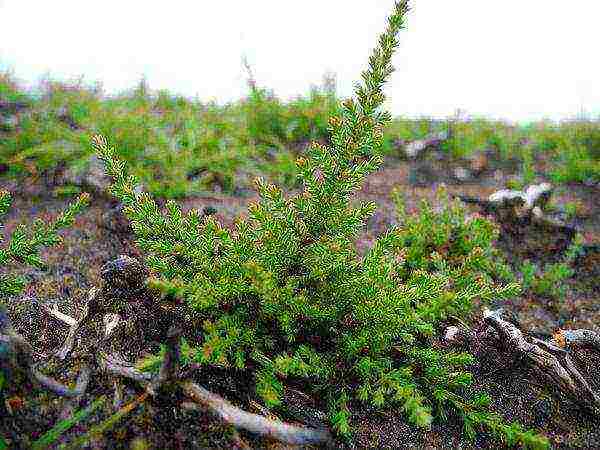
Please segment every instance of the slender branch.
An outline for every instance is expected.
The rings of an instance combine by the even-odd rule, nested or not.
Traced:
[[[30,368],[32,377],[40,384],[45,388],[61,396],[66,397],[78,397],[84,394],[87,387],[87,382],[82,385],[78,383],[78,385],[75,389],[71,389],[67,387],[61,383],[50,377],[46,376],[42,374],[34,367]]]
[[[103,368],[105,370],[111,373],[124,377],[129,378],[144,384],[150,383],[152,380],[152,375],[147,373],[141,372],[129,365],[119,357],[113,354],[100,356],[100,364]]]
[[[593,331],[584,329],[578,329],[574,330],[560,330],[555,333],[553,337],[559,346],[568,348],[573,347],[590,347],[596,350],[600,351],[600,335],[599,335]]]
[[[58,307],[55,303],[52,308],[48,306],[43,307],[43,311],[52,316],[71,326],[73,326],[77,323],[76,319],[63,313],[58,310]]]
[[[84,307],[82,315],[76,322],[72,324],[68,335],[62,348],[56,352],[56,355],[59,359],[64,360],[72,350],[75,342],[75,337],[82,325],[90,319],[89,310],[90,312],[90,307],[96,300],[99,294],[99,290],[95,288],[91,288],[88,292],[88,301]]]
[[[328,430],[321,430],[292,425],[278,421],[270,420],[262,416],[246,412],[232,405],[221,397],[190,381],[181,382],[181,385],[187,395],[197,403],[207,408],[225,422],[229,423],[238,429],[243,429],[254,433],[273,438],[286,443],[294,444],[331,443],[332,437]]]

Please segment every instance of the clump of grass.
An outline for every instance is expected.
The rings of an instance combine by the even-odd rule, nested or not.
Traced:
[[[521,274],[521,283],[524,293],[531,293],[541,297],[560,302],[564,301],[568,286],[566,282],[575,274],[572,264],[576,257],[581,254],[583,238],[578,233],[560,261],[554,263],[546,264],[543,268],[529,260],[525,260],[522,264],[519,270]]]
[[[569,146],[559,153],[556,159],[558,164],[550,173],[550,177],[554,182],[559,183],[577,182],[582,183],[590,181],[600,183],[600,158],[594,159],[590,151],[584,147],[580,146],[575,147]]]

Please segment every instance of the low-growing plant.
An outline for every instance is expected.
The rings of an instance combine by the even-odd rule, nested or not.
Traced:
[[[0,269],[5,269],[10,262],[43,269],[45,265],[39,253],[42,248],[56,245],[62,242],[58,232],[73,225],[75,216],[89,203],[89,194],[83,193],[61,214],[49,223],[39,218],[35,219],[29,229],[23,224],[16,228],[0,250]],[[9,323],[6,299],[18,295],[26,288],[27,280],[23,277],[5,273],[0,275],[0,331],[4,330],[5,326]],[[3,360],[8,350],[8,344],[0,342],[0,395],[7,385],[9,380],[14,381],[6,372]],[[0,216],[6,214],[11,207],[12,201],[10,194],[2,189],[0,193]],[[4,243],[4,236],[0,233],[0,243]]]
[[[564,298],[566,291],[566,286],[563,282],[568,279],[574,274],[574,270],[565,263],[561,262],[546,265],[543,272],[542,276],[535,280],[533,287],[533,291],[537,294],[543,296],[547,296],[561,300]]]
[[[0,99],[6,102],[15,103],[31,104],[32,100],[30,96],[26,94],[19,89],[18,84],[15,79],[14,74],[8,71],[4,71],[0,73]]]
[[[535,165],[533,153],[533,149],[529,146],[525,146],[522,151],[522,171],[521,175],[522,181],[524,185],[528,185],[532,184],[535,180],[536,174],[535,169]]]
[[[8,262],[12,262],[24,264],[38,268],[44,268],[44,263],[39,254],[42,247],[54,246],[61,242],[61,237],[57,234],[60,230],[72,226],[75,216],[89,203],[89,194],[84,193],[53,221],[49,223],[39,218],[34,220],[29,231],[25,225],[20,225],[15,229],[4,247],[0,251],[0,267],[6,266]],[[17,295],[26,287],[26,280],[22,277],[5,274],[0,276],[0,306],[1,308],[5,297]],[[6,191],[0,191],[0,215],[6,214],[12,203],[11,195]],[[5,239],[0,234],[0,243]]]
[[[521,285],[524,292],[528,291],[540,296],[554,299],[560,301],[564,300],[567,289],[565,281],[571,278],[575,273],[572,264],[577,257],[582,254],[582,236],[578,233],[560,261],[554,263],[546,264],[543,269],[529,260],[525,260],[520,267],[520,275]]]
[[[580,213],[582,208],[581,203],[572,201],[573,202],[567,202],[564,204],[564,208],[566,216],[567,216],[567,220],[571,220],[577,217]]]
[[[550,172],[550,178],[557,183],[578,182],[582,183],[587,181],[600,182],[600,159],[593,159],[590,154],[589,150],[585,147],[581,146],[570,146],[561,150],[557,158],[558,165]]]
[[[443,143],[442,148],[455,158],[467,157],[477,151],[482,151],[488,149],[492,149],[497,150],[500,155],[506,159],[511,157],[518,152],[519,143],[522,133],[517,127],[510,127],[505,123],[498,121],[489,120],[484,118],[474,118],[467,120],[452,120],[449,125],[451,132],[451,136],[447,141]]]
[[[509,425],[488,409],[490,398],[485,395],[470,396],[465,393],[473,378],[467,369],[474,359],[470,354],[435,350],[429,342],[448,315],[467,315],[475,299],[499,299],[516,294],[519,286],[494,284],[490,274],[489,244],[494,235],[493,226],[482,218],[461,224],[459,212],[447,208],[438,216],[425,207],[416,221],[407,220],[407,230],[395,227],[380,237],[362,260],[356,253],[355,241],[366,220],[375,210],[375,203],[350,204],[350,196],[367,176],[380,166],[383,128],[391,120],[389,113],[379,110],[384,100],[382,86],[392,72],[391,59],[408,7],[406,1],[399,1],[362,77],[364,84],[355,85],[356,98],[343,101],[341,114],[330,118],[331,147],[312,142],[307,156],[295,161],[305,191],[287,199],[279,188],[256,178],[260,201],[249,205],[249,219],[236,218],[234,232],[223,228],[212,216],[202,222],[200,211],[193,209],[186,213],[173,201],[168,201],[163,214],[149,194],[136,192],[137,178],[129,174],[113,147],[101,136],[94,136],[93,144],[114,182],[110,191],[122,201],[138,242],[154,275],[150,285],[168,295],[184,298],[203,328],[203,339],[190,343],[194,363],[250,369],[255,375],[256,392],[269,407],[278,407],[285,379],[307,381],[314,394],[328,400],[332,427],[344,436],[349,434],[350,403],[356,400],[383,408],[398,405],[411,423],[428,428],[435,416],[444,419],[449,409],[457,412],[463,419],[465,432],[471,437],[483,427],[510,445],[520,443],[528,448],[548,448],[548,440],[516,424]]]

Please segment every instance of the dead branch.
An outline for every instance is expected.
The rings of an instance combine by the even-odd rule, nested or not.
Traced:
[[[590,346],[596,349],[600,349],[600,336],[587,330],[562,330],[556,334],[552,341],[543,341],[533,337],[528,340],[517,327],[501,318],[502,309],[492,311],[485,309],[483,315],[484,323],[496,331],[500,341],[505,349],[529,363],[530,367],[541,375],[547,382],[555,387],[560,394],[566,394],[593,414],[600,414],[600,398],[591,388],[589,384],[581,374],[571,359],[569,352],[565,347],[581,345]],[[452,343],[459,342],[459,338],[468,341],[475,337],[473,333],[463,327],[454,327],[446,331],[447,340]]]
[[[152,381],[152,376],[147,373],[139,371],[125,361],[120,357],[114,354],[103,355],[100,357],[100,366],[106,371],[115,375],[131,379],[146,385]]]
[[[92,288],[88,293],[88,302],[85,306],[82,315],[79,320],[75,320],[71,325],[67,338],[62,348],[56,352],[56,356],[63,361],[73,349],[75,337],[79,330],[82,325],[88,320],[89,316],[89,304],[96,298],[98,294],[98,290],[96,288]],[[59,312],[56,308],[55,312],[58,313]],[[69,319],[74,320],[70,316]]]
[[[421,153],[428,148],[439,147],[441,143],[448,139],[448,133],[444,131],[436,133],[424,139],[412,141],[404,145],[404,149],[405,153],[409,158],[414,159],[418,158]]]
[[[561,347],[571,348],[588,347],[600,351],[600,335],[599,335],[593,331],[584,329],[577,329],[575,330],[560,330],[555,333],[553,337],[554,341]]]
[[[182,331],[181,329],[173,326],[169,329],[166,343],[167,349],[164,359],[161,365],[156,383],[153,387],[157,391],[160,387],[160,386],[170,381],[173,381],[177,379],[177,374],[179,371],[180,349],[180,338]]]
[[[277,421],[270,420],[262,416],[246,412],[235,407],[219,396],[214,394],[190,381],[186,381],[181,384],[186,394],[197,403],[204,406],[219,417],[225,422],[230,424],[239,429],[243,429],[258,434],[276,439],[291,444],[305,444],[331,442],[331,434],[326,430],[319,430],[296,426]]]
[[[549,183],[542,183],[538,185],[530,185],[525,191],[509,190],[505,189],[493,193],[486,199],[479,199],[474,197],[459,195],[455,197],[466,203],[476,204],[487,214],[494,216],[505,232],[513,233],[518,230],[528,234],[532,224],[540,230],[556,236],[566,236],[569,243],[580,230],[578,227],[565,223],[561,220],[545,212],[546,208],[554,189]]]
[[[524,191],[513,190],[505,189],[494,192],[486,200],[468,196],[458,195],[456,197],[467,203],[475,204],[490,212],[502,210],[512,210],[515,216],[520,215],[516,208],[523,208],[525,212],[529,212],[536,207],[540,208],[538,214],[543,214],[542,210],[546,208],[548,202],[553,192],[553,187],[548,183],[542,183],[538,185],[531,185]]]
[[[78,321],[70,316],[69,316],[60,312],[56,304],[53,304],[55,305],[51,308],[47,306],[43,307],[43,311],[56,318],[71,326],[75,325]]]

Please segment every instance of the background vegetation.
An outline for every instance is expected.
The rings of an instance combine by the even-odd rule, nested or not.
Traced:
[[[285,188],[299,188],[295,160],[311,140],[327,143],[327,119],[339,113],[340,100],[337,96],[332,78],[326,79],[322,87],[314,86],[309,94],[290,101],[281,101],[268,89],[251,86],[248,97],[224,106],[170,95],[168,91],[151,92],[143,79],[135,89],[115,96],[105,96],[99,86],[89,87],[82,84],[51,81],[42,82],[34,94],[19,87],[9,72],[0,75],[0,178],[55,177],[56,172],[81,173],[89,166],[92,153],[88,137],[96,132],[110,137],[118,152],[147,190],[158,197],[179,198],[216,190],[228,194],[242,194],[250,189],[250,182],[258,173]],[[420,139],[434,132],[451,129],[451,138],[443,144],[444,151],[456,158],[464,158],[488,150],[496,151],[503,160],[514,160],[523,167],[522,179],[514,187],[531,182],[539,172],[555,183],[600,183],[600,119],[564,121],[558,124],[544,122],[522,125],[479,118],[468,120],[454,118],[444,121],[423,118],[413,119],[396,117],[385,130],[382,148],[384,157],[401,154],[399,142]],[[69,186],[68,179],[66,185],[56,188],[57,193],[77,191],[77,186]],[[23,108],[13,114],[9,104],[21,104]]]

